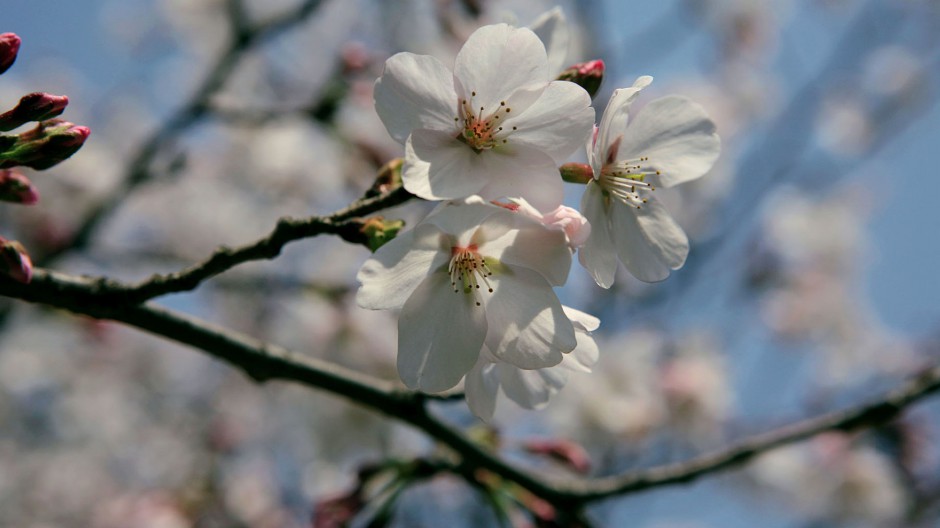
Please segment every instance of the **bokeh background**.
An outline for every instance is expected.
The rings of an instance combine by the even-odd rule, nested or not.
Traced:
[[[937,150],[940,145],[940,4],[933,0],[652,0],[560,2],[570,24],[569,63],[601,58],[608,72],[595,104],[599,114],[613,89],[630,85],[639,74],[655,77],[638,104],[675,92],[701,102],[718,125],[724,153],[712,173],[664,197],[693,240],[688,264],[663,283],[646,286],[622,272],[614,289],[603,292],[578,268],[559,293],[565,303],[600,316],[601,359],[593,374],[579,376],[543,411],[524,411],[503,400],[493,425],[505,457],[552,473],[567,471],[521,449],[530,438],[566,438],[586,448],[595,477],[682,459],[802,417],[867,400],[939,359],[940,269]],[[43,197],[36,207],[0,209],[3,235],[23,242],[38,263],[61,271],[137,279],[200,261],[220,244],[240,244],[266,234],[280,216],[325,214],[362,195],[382,163],[402,154],[372,109],[371,88],[385,58],[400,50],[432,54],[449,63],[467,35],[482,24],[501,20],[526,25],[557,3],[536,1],[458,0],[199,0],[7,1],[0,12],[0,31],[19,33],[24,42],[16,65],[0,79],[0,106],[9,107],[28,91],[68,94],[67,120],[92,127],[93,134],[78,155],[51,170],[30,176]],[[332,396],[284,384],[256,386],[239,373],[201,354],[125,328],[9,301],[0,304],[0,525],[22,527],[171,528],[197,526],[310,527],[318,503],[352,487],[358,468],[389,457],[404,460],[434,452],[434,446],[418,432]],[[935,526],[940,516],[938,403],[926,402],[887,426],[862,434],[829,434],[765,455],[745,468],[677,487],[606,501],[589,510],[598,526],[682,527],[866,527]],[[275,343],[394,380],[395,314],[364,311],[354,304],[355,272],[368,255],[365,249],[322,238],[292,244],[277,261],[244,265],[187,294],[161,298],[161,303]],[[441,477],[404,489],[395,507],[392,526],[487,526],[496,522],[482,498],[459,480]],[[436,411],[462,427],[482,428],[461,402],[438,403]],[[248,46],[231,48],[238,29],[261,24],[270,29]],[[385,215],[415,221],[427,207],[412,203]],[[576,206],[581,190],[571,185],[568,200]]]

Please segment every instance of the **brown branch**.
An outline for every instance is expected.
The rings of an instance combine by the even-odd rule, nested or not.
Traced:
[[[292,381],[331,392],[415,426],[457,453],[465,466],[483,468],[522,487],[560,508],[576,508],[597,500],[683,483],[741,465],[762,453],[829,431],[850,431],[882,424],[896,418],[905,408],[940,390],[940,365],[927,369],[883,397],[866,404],[808,419],[745,439],[726,449],[682,462],[633,471],[620,476],[590,480],[557,480],[531,474],[506,463],[469,440],[461,433],[427,413],[424,395],[394,389],[391,383],[322,361],[295,353],[151,304],[133,306],[116,304],[108,297],[98,293],[96,281],[37,269],[31,284],[24,285],[0,276],[0,295],[60,308],[96,318],[114,320],[199,349],[240,369],[258,382],[277,379]]]

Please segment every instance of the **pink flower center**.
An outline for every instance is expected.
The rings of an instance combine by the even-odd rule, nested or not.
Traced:
[[[470,99],[460,99],[460,115],[454,118],[455,122],[463,124],[463,128],[457,136],[458,140],[465,143],[477,153],[508,143],[508,136],[511,131],[518,128],[514,126],[504,131],[504,127],[500,123],[507,119],[512,110],[505,101],[501,101],[499,107],[494,110],[488,112],[484,106],[478,106],[473,102],[477,92],[472,91]]]

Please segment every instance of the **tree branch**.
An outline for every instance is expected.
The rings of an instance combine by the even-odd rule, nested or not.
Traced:
[[[316,359],[301,355],[148,303],[136,306],[115,304],[108,296],[97,293],[97,281],[36,269],[31,284],[25,285],[0,276],[0,295],[64,309],[96,318],[114,320],[199,349],[236,367],[258,382],[276,379],[292,381],[331,392],[415,426],[457,453],[467,467],[479,467],[517,484],[558,507],[576,508],[597,500],[682,483],[738,466],[765,452],[829,431],[850,431],[882,424],[895,418],[908,406],[940,390],[940,365],[927,369],[883,397],[866,404],[808,419],[742,440],[728,448],[681,462],[628,472],[620,476],[590,480],[559,480],[530,474],[503,461],[469,440],[461,433],[428,413],[424,395],[396,389],[391,383]]]

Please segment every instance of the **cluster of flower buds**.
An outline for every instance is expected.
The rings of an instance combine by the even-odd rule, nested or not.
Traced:
[[[90,133],[89,128],[73,124],[56,118],[64,111],[69,101],[68,97],[36,92],[22,97],[16,106],[0,114],[0,132],[9,132],[29,123],[37,123],[32,129],[18,134],[0,134],[0,201],[29,205],[37,203],[39,199],[36,189],[25,175],[15,169],[20,166],[36,170],[48,169],[73,155],[84,143]],[[20,243],[0,238],[0,249],[2,253],[2,272],[20,282],[28,283],[32,276],[31,260]],[[21,39],[13,33],[2,33],[0,37],[0,75],[12,66],[18,55]]]

